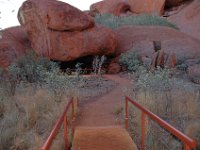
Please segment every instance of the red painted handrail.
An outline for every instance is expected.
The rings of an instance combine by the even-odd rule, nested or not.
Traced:
[[[63,122],[64,126],[64,132],[65,146],[65,150],[68,150],[68,146],[69,146],[68,142],[67,123],[67,115],[66,115],[70,108],[71,105],[72,109],[72,133],[74,133],[74,116],[75,118],[74,111],[74,98],[71,98],[71,99],[68,103],[62,114],[59,118],[53,129],[50,134],[48,138],[42,147],[41,150],[49,150],[50,147],[53,141],[58,133],[59,130]]]
[[[142,147],[141,145],[142,149],[143,150],[145,149],[145,122],[146,124],[145,117],[147,116],[149,117],[156,122],[161,126],[167,130],[172,134],[182,141],[184,144],[184,150],[190,150],[196,148],[197,144],[197,142],[184,134],[165,121],[156,115],[139,104],[135,101],[126,96],[125,99],[125,117],[126,115],[125,121],[125,125],[128,130],[128,102],[130,102],[131,103],[142,111],[142,143],[141,141]]]

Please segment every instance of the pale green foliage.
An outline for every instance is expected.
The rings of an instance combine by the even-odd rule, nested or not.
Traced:
[[[92,66],[94,70],[94,73],[100,75],[101,75],[102,71],[102,66],[104,63],[106,59],[107,58],[103,55],[104,56],[99,57],[101,56],[95,56],[93,60]]]
[[[8,95],[14,95],[17,85],[19,85],[21,81],[28,83],[34,83],[34,86],[36,89],[37,85],[42,85],[45,81],[46,76],[47,78],[47,72],[50,72],[56,69],[58,69],[58,65],[56,63],[52,62],[46,58],[40,57],[39,57],[33,52],[29,52],[29,53],[18,59],[15,63],[11,64],[8,68],[8,72],[5,74],[0,68],[1,79],[0,84],[0,88]]]
[[[82,72],[82,68],[81,67],[82,63],[78,63],[75,65],[76,71],[76,77],[79,79]]]
[[[176,29],[178,29],[179,28],[175,25],[169,22],[165,19],[158,16],[151,15],[147,14],[144,14],[136,16],[115,16],[111,14],[100,14],[95,17],[95,20],[96,22],[105,26],[113,29],[118,28],[122,26],[129,25],[140,25],[157,26],[165,26],[170,27]]]
[[[70,94],[70,90],[73,90],[73,85],[72,78],[71,80],[67,74],[60,73],[59,70],[55,70],[51,72],[49,72],[48,71],[47,76],[45,80],[47,85],[47,87],[51,93],[55,96],[55,101],[60,102],[62,99],[64,95]]]
[[[174,80],[174,78],[169,79],[169,70],[167,69],[156,68],[158,69],[152,72],[144,73],[140,74],[140,75],[137,82],[136,86],[145,90],[146,90],[161,91],[159,90],[165,91],[171,89],[172,84],[172,80]]]
[[[39,57],[33,52],[31,52],[21,58],[14,64],[10,65],[8,69],[11,75],[14,80],[20,80],[32,83],[40,83],[40,84],[45,81],[44,80],[46,76],[46,72],[51,71],[57,68],[58,68],[57,64],[52,62],[48,59],[47,58]]]
[[[174,126],[181,131],[184,132],[186,126],[191,122],[199,120],[200,113],[199,109],[200,105],[200,87],[193,84],[182,79],[173,76],[173,70],[157,68],[156,70],[152,71],[145,71],[141,72],[137,80],[133,82],[132,87],[129,93],[133,99],[137,101],[141,104],[166,121]],[[148,122],[147,140],[146,145],[147,149],[170,149],[172,150],[181,149],[181,143],[175,138],[162,128],[152,121]],[[137,130],[140,130],[140,118],[141,112],[135,109],[130,109],[131,118],[131,122],[137,125],[130,129],[134,136],[139,136],[140,134]],[[138,138],[134,137],[137,143]]]
[[[119,62],[123,65],[125,65],[129,71],[136,71],[139,67],[141,64],[141,63],[138,58],[138,54],[137,51],[133,50],[131,50],[126,53],[121,54]]]

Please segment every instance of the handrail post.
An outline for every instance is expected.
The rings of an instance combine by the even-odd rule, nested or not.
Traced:
[[[68,143],[68,136],[67,123],[67,116],[65,116],[64,119],[64,132],[65,146],[65,150],[68,150],[68,146],[69,148]]]
[[[74,134],[74,119],[75,115],[74,112],[75,114],[74,109],[74,97],[72,100],[72,134]]]
[[[184,150],[191,150],[191,149],[185,142],[184,145]]]
[[[128,131],[128,100],[129,99],[125,98],[125,127]]]
[[[142,114],[141,118],[142,128],[141,130],[142,134],[141,140],[142,148],[141,146],[142,150],[145,150],[145,131],[146,133],[145,128],[145,122],[146,124],[145,119],[145,114],[143,111]]]

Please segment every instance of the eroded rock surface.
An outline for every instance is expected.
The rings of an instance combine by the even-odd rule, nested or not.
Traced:
[[[0,40],[0,67],[5,68],[6,68],[12,63],[18,59],[16,58],[18,58],[24,54],[31,49],[30,43],[28,39],[28,37],[25,31],[22,27],[19,26],[17,27],[8,28],[2,31],[2,36]]]
[[[122,53],[132,49],[135,50],[139,51],[139,54],[146,57],[152,58],[153,54],[155,53],[153,45],[153,41],[161,41],[162,45],[162,48],[167,55],[168,55],[172,54],[176,56],[177,60],[177,61],[182,60],[193,58],[200,56],[200,41],[192,37],[174,29],[166,27],[154,26],[126,26],[115,29],[116,35],[117,33],[118,45],[116,53],[116,56],[118,56]]]
[[[91,5],[90,10],[94,12],[94,11],[102,14],[103,13],[111,13],[118,16],[118,15],[125,14],[128,12],[137,13],[135,14],[143,13],[147,13],[159,15],[163,13],[164,12],[165,0],[104,0]]]
[[[198,0],[194,0],[194,1],[187,5],[183,8],[177,12],[176,12],[167,19],[172,22],[178,26],[182,32],[183,32],[200,40],[200,1]]]
[[[18,15],[19,20],[21,24],[26,30],[33,47],[37,54],[47,57],[54,60],[63,61],[69,61],[74,60],[80,57],[91,55],[109,55],[114,53],[117,44],[114,32],[111,30],[106,28],[99,25],[94,25],[93,19],[83,12],[65,3],[59,1],[49,0],[28,0],[23,3],[20,9]]]

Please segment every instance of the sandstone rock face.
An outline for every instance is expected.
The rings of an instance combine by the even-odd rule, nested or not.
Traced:
[[[134,13],[145,13],[158,14],[162,14],[164,11],[165,0],[103,0],[105,1],[101,1],[92,5],[91,5],[90,9],[91,11],[95,11],[101,13],[111,13],[118,16],[118,15],[126,13],[130,11]]]
[[[157,14],[159,15],[163,13],[164,12],[165,0],[128,0],[128,2],[131,8],[131,11],[134,13],[146,13]]]
[[[173,52],[168,54],[164,54],[166,53],[162,50],[160,50],[154,53],[152,58],[151,61],[151,68],[153,69],[157,67],[161,67],[162,68],[166,67],[169,68],[173,68],[175,67],[177,63],[175,54]],[[146,62],[141,61],[144,63]]]
[[[105,1],[101,1],[91,5],[90,8],[91,12],[94,12],[102,14],[105,13],[111,13],[117,16],[119,16],[119,15],[127,13],[127,11],[130,11],[130,5],[126,2],[124,1],[126,0],[103,0]]]
[[[192,2],[184,8],[178,11],[178,13],[176,13],[168,18],[168,20],[172,22],[178,26],[182,32],[183,32],[198,39],[200,39],[200,2],[199,0],[195,0]]]
[[[40,28],[41,24],[47,28],[60,31],[66,31],[64,30],[71,31],[78,31],[86,29],[94,25],[94,23],[93,19],[78,9],[66,3],[52,0],[26,0],[28,1],[24,2],[19,11],[18,18],[21,24],[29,26],[31,26],[32,21],[33,22],[39,26]],[[27,17],[29,17],[29,20],[27,20]]]
[[[85,13],[65,3],[57,1],[51,0],[42,0],[44,1],[36,0],[28,0],[23,3],[20,9],[18,15],[19,20],[22,25],[26,30],[33,47],[37,54],[47,57],[54,60],[65,61],[69,61],[74,60],[80,57],[91,55],[106,55],[113,54],[117,45],[115,35],[111,30],[106,28],[99,25],[94,25],[94,21]]]
[[[108,67],[108,74],[116,74],[120,72],[121,70],[121,66],[117,63],[111,63]]]
[[[6,29],[2,31],[2,37],[0,40],[0,67],[5,68],[6,68],[18,58],[24,54],[29,50],[31,49],[30,43],[28,39],[28,37],[25,31],[22,27],[18,26],[19,27],[14,27]]]
[[[143,56],[148,58],[152,58],[154,53],[153,41],[161,41],[162,47],[162,48],[167,56],[170,55],[175,55],[177,61],[182,60],[193,58],[200,56],[200,41],[190,36],[180,32],[174,29],[166,27],[150,26],[125,26],[114,30],[117,33],[118,45],[116,53],[116,56],[118,56],[122,53],[132,49],[139,51],[139,54]],[[170,58],[170,59],[174,61],[174,58]]]

